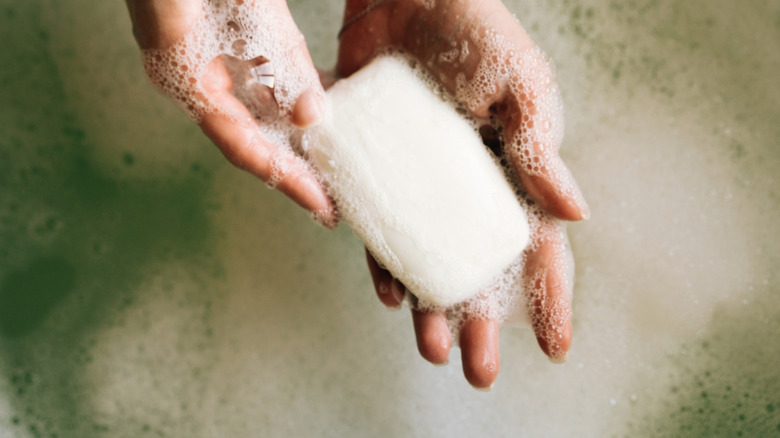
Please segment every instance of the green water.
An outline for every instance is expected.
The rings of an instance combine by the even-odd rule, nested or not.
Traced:
[[[462,379],[457,349],[446,368],[433,368],[417,357],[408,313],[387,313],[372,295],[360,245],[344,227],[333,233],[313,225],[296,206],[249,176],[233,170],[190,122],[146,84],[122,2],[0,1],[0,157],[0,437],[387,436],[780,436],[780,344],[780,300],[776,270],[780,261],[777,174],[780,164],[780,96],[776,73],[780,68],[780,6],[777,2],[669,1],[506,2],[555,61],[568,112],[564,153],[595,211],[590,222],[569,227],[577,264],[574,346],[567,364],[557,367],[544,360],[527,329],[502,331],[502,371],[493,392],[476,393]],[[319,65],[332,66],[341,3],[289,1]]]

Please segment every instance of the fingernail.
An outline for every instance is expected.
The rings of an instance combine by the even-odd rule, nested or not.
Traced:
[[[387,310],[394,312],[400,311],[402,309],[402,305],[400,304],[396,306],[386,306]]]
[[[431,363],[436,367],[443,367],[449,364],[449,359],[448,359],[443,362],[439,363]]]
[[[590,219],[591,213],[590,207],[589,206],[582,195],[580,194],[577,198],[577,205],[579,209],[581,214],[582,220],[586,220]]]
[[[567,353],[563,353],[558,355],[548,356],[548,359],[551,363],[556,364],[562,364],[566,362],[568,358]]]
[[[479,387],[472,385],[473,388],[478,391],[483,392],[490,392],[493,388],[494,384],[492,384],[486,387]]]

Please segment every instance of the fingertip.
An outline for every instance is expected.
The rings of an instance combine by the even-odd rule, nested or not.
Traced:
[[[560,333],[550,337],[544,336],[537,336],[537,341],[540,347],[547,357],[550,362],[556,364],[562,364],[566,362],[568,358],[568,352],[571,346],[572,338],[572,327],[569,321],[562,329]]]
[[[490,389],[498,376],[500,364],[498,337],[498,323],[494,320],[474,319],[466,322],[461,331],[460,342],[464,376],[471,385],[478,389]]]
[[[591,211],[589,206],[585,201],[583,197],[582,202],[583,203],[579,206],[581,214],[580,219],[583,220],[589,220],[591,215]]]
[[[307,171],[301,169],[300,173],[293,172],[290,174],[283,175],[276,187],[277,188],[292,199],[300,206],[309,211],[313,220],[323,226],[329,229],[335,229],[339,221],[339,216],[336,208],[331,198],[329,197],[324,188],[314,175]]]
[[[556,356],[548,356],[548,359],[551,363],[556,364],[565,364],[568,359],[567,355],[565,352],[564,354]]]
[[[520,176],[523,186],[531,197],[545,211],[562,220],[577,221],[589,219],[590,215],[590,209],[573,177],[552,177],[546,174],[536,175],[520,172]],[[556,173],[556,175],[570,175],[567,169],[565,173]]]
[[[426,360],[435,365],[443,365],[448,362],[451,343],[449,328],[443,313],[439,312],[424,312],[416,310],[412,310],[413,321],[418,349],[421,356]]]
[[[529,305],[531,324],[538,343],[544,354],[554,363],[564,363],[572,342],[572,333],[571,286],[566,280],[566,263],[562,258],[566,254],[565,241],[561,242],[556,239],[551,239],[544,242],[534,251],[529,254],[524,277],[533,279],[534,296]]]
[[[324,112],[324,96],[320,90],[316,89],[309,89],[301,94],[301,95],[293,106],[290,121],[299,128],[304,129],[317,123]]]

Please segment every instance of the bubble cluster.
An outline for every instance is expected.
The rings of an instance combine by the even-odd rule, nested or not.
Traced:
[[[525,174],[543,177],[551,182],[560,195],[582,199],[581,194],[570,172],[556,154],[563,139],[564,129],[563,104],[552,63],[541,49],[535,46],[529,49],[517,50],[516,45],[492,29],[475,28],[469,36],[462,40],[457,61],[463,64],[472,53],[478,56],[476,69],[470,77],[462,72],[455,76],[455,98],[473,112],[496,104],[504,108],[497,108],[499,112],[503,111],[506,124],[506,154],[516,168],[521,169]],[[443,61],[450,62],[456,58],[449,51],[441,55]],[[469,39],[479,48],[479,53],[469,49]],[[457,51],[457,43],[453,43],[453,51]]]
[[[286,116],[290,114],[299,96],[308,89],[321,87],[315,69],[301,67],[311,63],[302,48],[304,39],[285,9],[272,2],[245,0],[224,1],[208,0],[203,2],[201,14],[189,32],[179,41],[167,48],[145,50],[143,54],[144,65],[149,78],[162,92],[176,101],[194,121],[200,121],[205,114],[219,114],[237,118],[241,117],[216,99],[203,79],[214,72],[227,70],[233,82],[232,92],[251,111],[254,118],[260,122],[263,132],[279,144],[289,146],[290,122],[277,120],[278,115]],[[273,135],[281,130],[283,134]]]
[[[436,5],[436,0],[417,0],[417,3],[424,7],[424,8],[428,10],[432,10]]]

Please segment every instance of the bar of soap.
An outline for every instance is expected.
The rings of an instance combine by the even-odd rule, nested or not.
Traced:
[[[337,82],[327,93],[328,109],[322,121],[304,133],[303,146],[309,158],[325,180],[341,214],[376,259],[420,299],[436,305],[447,306],[469,299],[496,277],[521,254],[530,239],[527,218],[503,172],[470,123],[432,91],[404,58],[383,55],[350,77]]]

